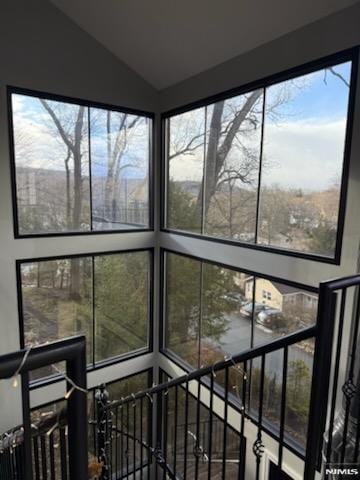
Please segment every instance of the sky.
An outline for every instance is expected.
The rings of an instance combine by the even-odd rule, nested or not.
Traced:
[[[284,188],[301,188],[305,190],[320,190],[328,188],[341,177],[348,96],[348,87],[338,78],[331,73],[323,70],[293,80],[272,86],[266,89],[266,100],[267,108],[280,98],[284,102],[276,108],[276,115],[267,115],[265,120],[262,182],[267,185],[277,185]],[[13,101],[16,161],[17,165],[64,170],[64,159],[68,151],[58,134],[51,119],[37,98],[14,94]],[[143,178],[148,174],[149,136],[148,125],[145,120],[138,124],[128,139],[128,146],[123,157],[123,163],[134,165],[123,170],[123,178]],[[91,140],[92,174],[105,176],[107,172],[106,163],[105,111],[100,109],[91,109]],[[204,150],[202,146],[190,155],[180,156],[170,162],[170,175],[177,180],[201,180]],[[186,132],[185,141],[192,136],[201,132],[204,127],[204,109],[198,109],[173,118],[172,137],[181,136]],[[78,106],[59,102],[49,102],[56,108],[63,108],[62,113],[70,119],[75,118]],[[260,147],[258,130],[251,138],[242,138],[245,145],[259,151]],[[349,82],[351,64],[347,62],[334,68]],[[88,175],[88,143],[84,140],[84,175]],[[241,154],[234,148],[231,154],[231,161],[236,163]],[[230,109],[231,103],[244,101],[242,96],[229,101]],[[117,127],[116,113],[112,116]]]
[[[349,89],[340,79],[328,71],[325,78],[325,71],[321,70],[290,82],[284,82],[268,88],[266,92],[267,108],[282,97],[285,102],[276,108],[276,116],[267,115],[265,121],[263,155],[262,185],[275,185],[285,188],[301,188],[305,191],[322,190],[329,188],[341,177]],[[180,156],[170,162],[170,176],[177,180],[202,180],[203,149],[199,149],[192,155]],[[349,82],[351,66],[349,62],[335,67],[335,71],[340,74]],[[259,136],[252,141],[259,143]],[[200,118],[200,111],[195,114]],[[180,120],[175,118],[174,123]]]
[[[24,95],[12,94],[12,100],[14,123],[16,164],[20,166],[58,170],[64,171],[64,160],[67,154],[67,148],[59,135],[49,114],[45,111],[38,98]],[[122,158],[122,163],[130,166],[124,169],[122,173],[123,178],[144,178],[148,175],[149,152],[149,120],[144,118],[136,124],[136,128],[128,138],[127,147]],[[107,160],[105,131],[106,127],[105,110],[97,109],[91,109],[91,154],[92,160],[91,164],[92,174],[99,176],[106,176],[107,172],[106,166]],[[62,123],[69,132],[73,131],[73,121],[76,117],[78,110],[78,106],[61,102],[49,101],[49,103],[54,110],[61,112]],[[87,132],[85,127],[83,146],[83,174],[87,176],[89,172],[88,154],[89,148]],[[119,113],[113,112],[112,117],[114,124],[118,125]],[[114,127],[112,142],[115,137],[116,130]],[[130,122],[135,116],[128,116]],[[86,110],[85,123],[88,120]]]

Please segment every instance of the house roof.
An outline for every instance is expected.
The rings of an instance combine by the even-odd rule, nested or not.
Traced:
[[[298,288],[293,287],[282,283],[275,282],[271,282],[274,287],[283,295],[294,294],[298,293],[302,293],[303,291]]]
[[[282,295],[286,295],[297,294],[302,293],[311,296],[316,296],[312,292],[308,292],[301,289],[297,287],[295,287],[282,283],[271,281],[267,279],[262,279],[262,280],[270,282]],[[251,282],[253,281],[253,277],[249,277],[245,279],[245,282]]]

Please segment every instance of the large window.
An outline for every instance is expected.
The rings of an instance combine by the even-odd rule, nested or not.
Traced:
[[[24,346],[41,344],[81,333],[86,335],[88,364],[90,368],[99,362],[134,353],[146,351],[149,347],[151,316],[152,255],[149,250],[120,253],[111,253],[31,261],[25,260],[18,263],[21,300],[21,325],[23,333],[22,342]],[[33,372],[32,379],[41,378],[54,373],[52,366]]]
[[[15,89],[9,89],[9,98],[12,114],[12,136],[15,224],[15,236],[42,235],[147,229],[151,223],[149,217],[149,171],[151,144],[151,115],[124,111],[114,108],[23,91]]]
[[[164,351],[173,354],[190,368],[210,365],[229,356],[235,355],[249,348],[258,346],[316,323],[318,296],[315,289],[294,283],[289,283],[261,276],[164,250],[164,289],[165,293],[164,306]],[[312,341],[305,341],[289,347],[287,400],[286,407],[286,430],[289,436],[300,445],[305,444],[310,385],[313,362],[314,345]],[[283,351],[267,354],[265,376],[266,385],[264,401],[264,417],[274,430],[279,428],[282,377],[283,371]],[[256,413],[259,390],[260,363],[253,361],[251,369],[251,403]],[[242,388],[242,376],[236,368],[232,367],[229,374],[230,391],[240,398]],[[223,375],[219,372],[216,377],[216,383],[221,387],[224,383]]]
[[[339,261],[345,192],[343,185],[346,181],[346,154],[349,105],[352,87],[352,53],[345,53],[341,60],[322,62],[316,67],[304,67],[300,73],[283,75],[271,80],[257,83],[257,88],[231,97],[225,95],[215,103],[202,102],[204,106],[184,112],[165,114],[166,162],[166,196],[164,222],[165,229],[233,241],[259,248],[275,248],[286,253],[304,254]]]

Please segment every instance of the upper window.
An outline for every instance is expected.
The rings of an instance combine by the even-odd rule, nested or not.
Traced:
[[[87,233],[95,231],[117,231],[147,229],[149,225],[149,177],[151,122],[150,116],[113,109],[103,106],[99,107],[71,100],[59,100],[55,97],[36,96],[11,89],[10,96],[12,115],[13,157],[15,188],[15,232],[17,236],[76,233]]]
[[[304,68],[301,76],[287,76],[284,81],[258,82],[257,89],[177,114],[166,115],[166,199],[164,225],[167,229],[187,232],[263,246],[303,254],[317,255],[338,261],[343,218],[339,215],[344,209],[344,161],[351,81],[352,59],[347,53],[341,63],[329,63],[317,70]]]

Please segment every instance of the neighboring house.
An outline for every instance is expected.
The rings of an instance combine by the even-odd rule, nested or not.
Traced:
[[[297,309],[301,311],[311,312],[315,313],[317,308],[317,295],[304,291],[294,287],[261,278],[257,278],[256,280],[255,303],[262,303],[272,308],[278,309],[285,314],[290,313]],[[245,281],[245,295],[247,299],[252,300],[253,296],[253,277],[248,277]]]

